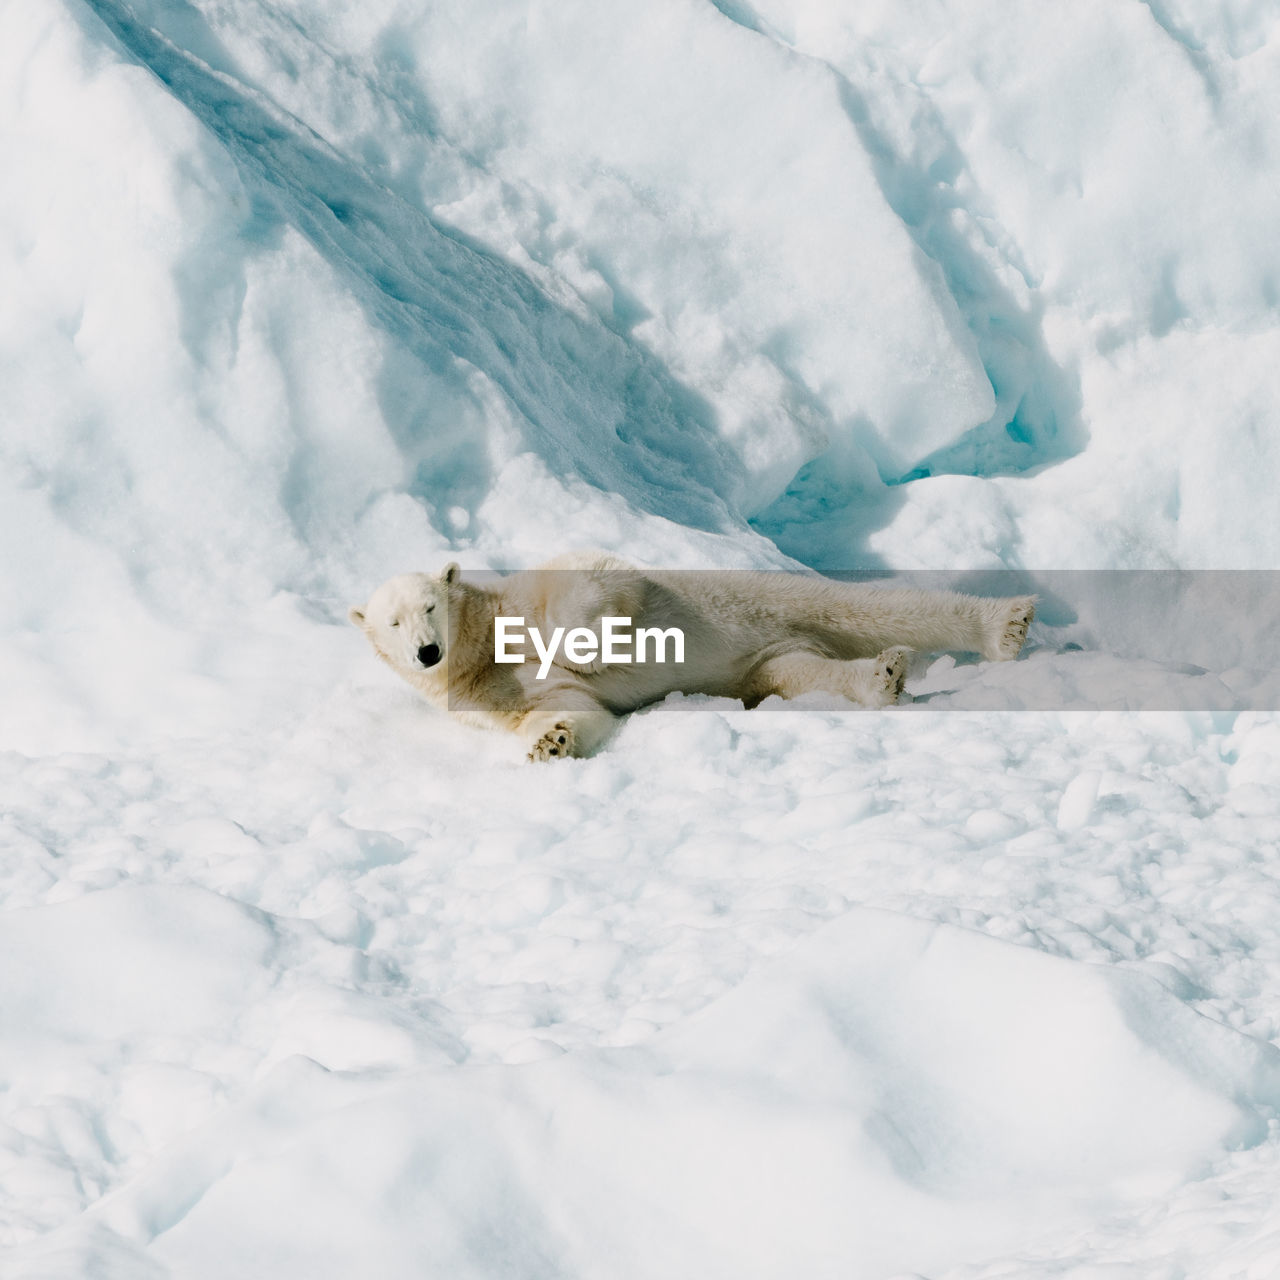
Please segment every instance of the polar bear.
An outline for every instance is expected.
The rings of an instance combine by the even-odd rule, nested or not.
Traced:
[[[962,650],[996,661],[1017,658],[1034,614],[1035,597],[987,598],[866,584],[846,584],[813,575],[760,571],[670,571],[641,569],[603,553],[575,553],[487,586],[464,581],[455,563],[437,576],[413,572],[392,578],[348,614],[383,661],[434,704],[468,722],[513,731],[528,744],[530,760],[591,755],[607,737],[620,716],[675,692],[733,697],[751,707],[773,694],[787,699],[812,690],[836,693],[861,706],[880,707],[895,702],[902,690],[909,650]],[[530,637],[601,636],[620,620],[648,629],[656,642],[612,663],[599,655],[605,645],[565,646],[551,655],[545,642],[530,662],[503,645],[508,622],[518,618]],[[680,660],[671,660],[659,640],[678,631],[684,643]]]

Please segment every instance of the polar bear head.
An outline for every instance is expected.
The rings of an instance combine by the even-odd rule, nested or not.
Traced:
[[[414,682],[428,672],[443,674],[448,643],[448,610],[449,588],[459,577],[459,565],[451,563],[437,576],[417,572],[393,577],[376,589],[364,606],[350,608],[349,619],[364,631],[376,653],[402,676]]]

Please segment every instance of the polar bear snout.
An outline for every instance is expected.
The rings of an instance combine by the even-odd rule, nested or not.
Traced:
[[[416,652],[417,660],[422,667],[430,668],[438,664],[442,656],[439,645],[432,643],[420,645]]]

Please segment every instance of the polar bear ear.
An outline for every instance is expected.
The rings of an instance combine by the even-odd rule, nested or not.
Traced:
[[[353,606],[349,609],[348,616],[350,621],[355,625],[363,629],[366,627],[366,616],[364,612],[361,608]]]
[[[460,567],[456,562],[452,562],[445,567],[440,576],[441,581],[446,585],[450,585],[459,580],[460,576]]]

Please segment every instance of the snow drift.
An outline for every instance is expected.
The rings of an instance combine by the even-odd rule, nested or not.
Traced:
[[[1257,1141],[1266,1128],[1254,1108],[1280,1101],[1280,1053],[1196,1015],[1149,978],[1092,968],[886,913],[854,911],[644,1049],[583,1052],[532,1065],[420,1072],[394,1082],[326,1072],[310,1058],[288,1057],[241,1103],[177,1142],[150,1168],[30,1254],[17,1275],[41,1275],[41,1259],[78,1257],[94,1271],[104,1228],[187,1277],[251,1274],[268,1259],[279,1274],[340,1277],[371,1268],[388,1277],[515,1274],[655,1276],[688,1269],[707,1276],[880,1276],[1015,1244],[1049,1227],[1086,1218],[1094,1204],[1154,1193],[1185,1178],[1218,1145]],[[141,1035],[178,1037],[233,1012],[260,1020],[269,991],[263,925],[191,892],[118,890],[16,919],[43,939],[24,954],[44,956],[30,1000],[67,964],[67,928],[94,939],[108,960],[94,977],[76,1026],[83,1041],[133,1049]],[[141,913],[162,923],[120,951],[122,943]],[[139,946],[155,953],[144,974],[134,958]],[[200,940],[174,944],[198,919]],[[9,979],[6,1013],[23,998]]]

